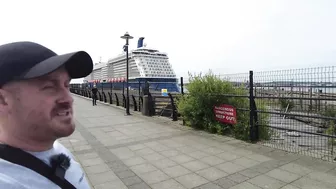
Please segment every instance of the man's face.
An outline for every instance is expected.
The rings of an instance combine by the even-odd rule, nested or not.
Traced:
[[[73,100],[69,91],[70,77],[64,68],[61,68],[45,76],[29,80],[12,83],[8,88],[12,97],[7,97],[8,99],[7,112],[9,120],[15,124],[17,128],[10,128],[11,132],[18,133],[22,135],[29,135],[26,137],[32,137],[37,140],[46,140],[55,139],[68,136],[74,132],[75,126],[73,119],[73,108],[72,110]]]

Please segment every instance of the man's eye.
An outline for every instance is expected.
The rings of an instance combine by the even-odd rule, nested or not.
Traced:
[[[44,89],[51,89],[55,86],[49,85],[47,85],[42,88]]]

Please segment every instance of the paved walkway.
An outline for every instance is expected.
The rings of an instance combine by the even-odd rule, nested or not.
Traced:
[[[273,189],[281,188],[285,189],[312,188],[318,189],[329,188],[336,188],[336,164],[314,160],[308,157],[292,154],[255,144],[250,144],[224,136],[214,135],[175,125],[170,120],[146,117],[139,115],[125,116],[123,110],[99,103],[94,108],[89,100],[74,95],[75,103],[75,117],[77,124],[77,130],[73,135],[60,141],[73,152],[77,159],[83,166],[93,188],[98,189],[183,189],[187,188],[208,189],[258,189],[262,188]]]

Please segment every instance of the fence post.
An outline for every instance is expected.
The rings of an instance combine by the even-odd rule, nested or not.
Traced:
[[[150,114],[150,110],[149,107],[150,109],[149,100],[149,95],[143,95],[143,105],[142,103],[143,107],[141,109],[142,115],[151,116]]]
[[[123,98],[123,107],[126,108],[126,99],[125,94],[122,94]]]
[[[254,121],[255,110],[254,94],[253,76],[253,71],[249,71],[249,104],[250,114],[249,112],[250,120],[250,138],[251,142],[252,142],[256,141],[256,137]]]
[[[113,104],[112,95],[112,93],[108,92],[109,98],[110,105],[111,104]]]
[[[113,88],[113,84],[111,80],[110,86],[110,90],[111,94],[113,94],[113,90],[112,92]]]
[[[138,110],[136,101],[134,95],[131,95],[133,100],[133,105],[134,111],[137,111]]]
[[[184,92],[184,88],[183,77],[180,78],[181,86],[181,93],[183,96]]]
[[[107,102],[106,95],[104,91],[102,92],[103,94],[104,102]]]
[[[178,120],[177,117],[177,111],[176,107],[174,103],[174,100],[171,94],[172,93],[168,93],[168,94],[170,98],[172,109],[172,119],[173,121],[177,121]]]
[[[124,86],[125,82],[123,81],[122,87],[123,87],[122,95],[124,96],[124,91],[125,93],[124,89]]]
[[[181,77],[181,91],[182,97],[184,94],[184,86],[183,77]],[[182,115],[182,125],[185,125],[185,121]]]
[[[153,97],[149,91],[148,93],[148,107],[149,115],[151,116],[155,115],[155,102]]]
[[[138,90],[139,100],[139,106],[138,104],[139,107],[139,111],[141,111],[141,109],[142,109],[140,100],[141,98],[141,82],[139,79],[139,84],[138,88],[139,92]]]
[[[118,93],[114,93],[116,98],[116,105],[119,106],[119,100],[117,94]]]
[[[100,92],[98,90],[97,93],[98,91],[99,101],[102,101],[102,97]]]

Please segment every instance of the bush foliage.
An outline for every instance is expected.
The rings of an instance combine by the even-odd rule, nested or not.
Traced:
[[[215,120],[213,109],[214,105],[227,104],[231,105],[237,108],[249,109],[249,99],[244,97],[229,97],[222,94],[248,95],[248,90],[244,86],[238,87],[227,81],[224,81],[217,77],[210,71],[210,72],[203,76],[201,74],[193,76],[189,74],[188,95],[181,96],[177,102],[178,111],[183,117],[186,122],[186,124],[195,128],[206,130],[212,133],[225,134],[233,135],[235,138],[243,140],[249,140],[250,127],[249,126],[249,112],[245,111],[237,110],[237,124],[235,125],[223,124]],[[268,139],[270,134],[268,127],[265,127],[267,124],[269,116],[263,113],[262,115],[258,115],[259,124],[264,126],[259,126],[259,135],[260,139]],[[258,109],[265,110],[265,104],[261,101],[256,101]]]
[[[281,111],[286,112],[287,109],[287,113],[290,112],[291,112],[291,111],[295,106],[294,102],[292,101],[294,100],[288,99],[279,99],[280,107],[281,107]]]
[[[335,121],[333,120],[325,120],[325,124],[327,128],[328,129],[324,132],[329,135],[334,136],[336,135]],[[322,114],[321,115],[326,117],[335,118],[336,116],[336,109],[334,105],[329,105],[325,107],[325,111],[320,113]],[[329,145],[335,146],[336,144],[336,139],[334,138],[329,138]]]

